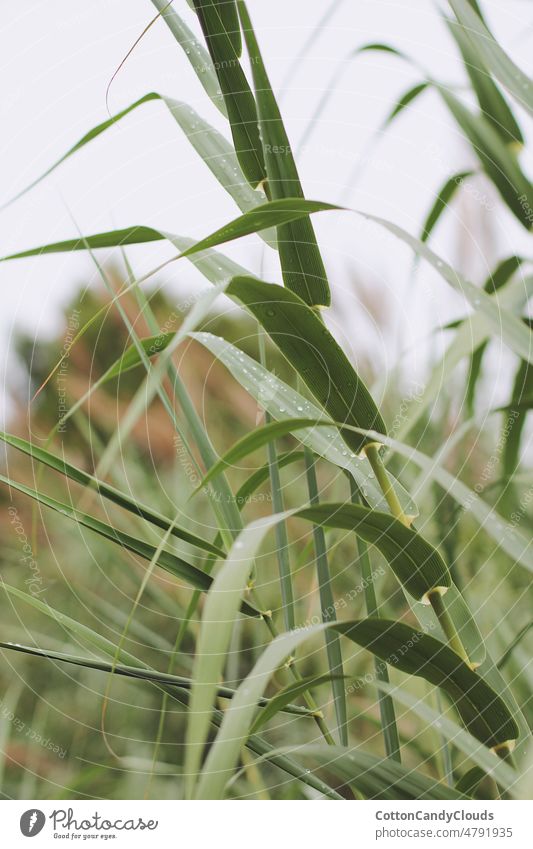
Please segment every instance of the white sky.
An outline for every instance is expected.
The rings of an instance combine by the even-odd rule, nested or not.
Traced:
[[[396,59],[379,54],[362,56],[349,64],[311,137],[304,137],[311,115],[344,55],[366,42],[387,41],[413,55],[446,83],[462,81],[455,49],[438,15],[437,4],[425,0],[343,0],[282,95],[282,109],[293,147],[306,141],[298,161],[307,197],[337,203],[346,191],[346,179],[359,156],[369,157],[356,186],[345,203],[390,218],[415,234],[443,179],[471,162],[460,135],[432,92],[399,120],[381,142],[368,148],[372,135],[398,95],[421,78]],[[0,203],[10,197],[38,175],[93,125],[106,118],[105,89],[116,67],[155,12],[150,0],[2,0],[0,27],[0,112],[1,118]],[[152,225],[185,235],[201,238],[239,212],[196,155],[161,103],[148,103],[82,151],[27,196],[0,213],[0,254],[78,234],[72,216],[84,234],[135,224]],[[334,291],[334,322],[357,356],[373,356],[388,367],[395,364],[397,349],[411,348],[435,326],[466,309],[460,298],[426,268],[414,288],[409,275],[411,256],[407,249],[376,229],[358,229],[354,216],[337,213],[314,217]],[[59,310],[80,281],[97,285],[92,261],[83,255],[62,255],[0,265],[2,299],[0,352],[7,353],[15,322],[41,336],[57,331]],[[146,34],[111,88],[110,107],[113,113],[153,89],[190,103],[207,120],[224,130],[223,120],[208,101],[187,60],[162,20]],[[499,203],[488,218],[472,195],[453,207],[446,224],[440,228],[433,246],[478,281],[482,280],[496,257],[527,249],[526,235]],[[248,4],[274,87],[278,90],[293,59],[329,4],[324,0],[249,0]],[[532,74],[533,7],[523,0],[483,3],[494,31],[527,73]],[[137,272],[142,274],[173,253],[168,245],[133,248],[129,254]],[[260,239],[252,237],[226,251],[256,273],[263,256]],[[168,290],[182,292],[195,277],[185,265],[168,270]],[[385,316],[386,340],[363,312],[369,296]],[[429,348],[421,343],[405,364],[419,370]],[[196,29],[186,0],[175,0],[175,8]],[[271,259],[268,278],[276,280]],[[524,160],[524,168],[532,173],[532,163]]]

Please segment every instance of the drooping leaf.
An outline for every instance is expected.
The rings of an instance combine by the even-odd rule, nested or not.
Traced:
[[[308,743],[297,747],[296,751],[308,762],[316,763],[328,773],[334,775],[344,783],[356,787],[368,800],[413,800],[436,801],[459,800],[465,798],[458,789],[452,788],[412,768],[408,768],[390,759],[382,759],[359,748],[346,748],[338,746],[327,746],[317,743]]]
[[[230,241],[277,226],[281,223],[293,221],[315,212],[339,209],[335,205],[298,198],[267,202],[250,210],[200,241],[192,242],[188,247],[181,250],[180,257],[189,257]],[[36,256],[43,254],[102,248],[119,247],[166,239],[176,245],[182,237],[141,225],[126,228],[48,244],[2,257],[0,261]]]
[[[370,509],[362,505],[324,502],[319,505],[297,510],[293,515],[329,527],[352,531],[377,547],[390,564],[399,581],[415,599],[421,599],[436,587],[449,588],[451,583],[449,571],[438,551],[417,532],[389,514]]]
[[[505,789],[510,789],[516,784],[518,777],[516,771],[500,759],[494,752],[490,751],[468,732],[446,716],[434,710],[424,701],[415,697],[405,689],[380,682],[377,686],[415,714],[421,719],[425,727],[431,727],[437,729],[441,735],[473,762],[483,769],[486,774],[492,775],[497,782]]]
[[[323,416],[322,410],[238,348],[222,338],[206,332],[190,333],[190,336],[211,351],[236,379],[261,405],[273,419],[280,421],[304,416],[319,422]],[[343,440],[337,428],[320,428],[300,431],[299,439],[316,453],[351,474],[369,505],[377,509],[387,511],[388,505],[376,482],[367,458],[358,458]],[[417,517],[418,508],[402,485],[389,474],[402,505],[403,512],[410,517]]]
[[[367,649],[389,664],[408,674],[421,677],[444,690],[453,702],[468,731],[485,746],[493,747],[515,739],[519,730],[503,700],[448,647],[431,636],[402,623],[381,619],[367,619],[316,626],[280,635],[268,646],[240,686],[226,713],[216,740],[210,750],[198,784],[196,797],[202,799],[222,798],[225,785],[231,776],[257,711],[257,702],[273,673],[288,655],[292,654],[305,640],[327,628],[332,628],[362,647]],[[388,759],[395,768],[401,769],[400,765]]]
[[[380,217],[367,214],[359,213],[369,220],[373,221],[386,229],[408,245],[417,254],[428,262],[452,288],[464,296],[476,311],[482,314],[498,337],[501,337],[507,346],[525,360],[533,361],[533,337],[530,329],[516,316],[499,301],[466,279],[447,263],[438,256],[425,244],[394,223]]]
[[[334,338],[317,316],[298,296],[287,289],[252,278],[240,277],[232,280],[227,289],[228,294],[237,297],[256,318],[283,354],[299,374],[310,390],[335,422],[345,423],[361,428],[385,431],[385,424],[370,393]],[[355,453],[359,453],[369,441],[348,431],[343,431],[343,437]]]
[[[426,80],[408,89],[397,101],[392,109],[387,116],[383,124],[383,128],[387,127],[415,100],[428,89],[429,84]]]

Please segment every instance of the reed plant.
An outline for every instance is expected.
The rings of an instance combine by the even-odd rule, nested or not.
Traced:
[[[0,476],[12,498],[23,496],[49,511],[87,531],[86,546],[134,554],[132,605],[110,615],[112,637],[37,595],[4,581],[4,605],[53,621],[55,637],[47,644],[15,644],[4,630],[1,645],[15,667],[22,654],[107,675],[104,715],[118,677],[153,695],[157,719],[150,772],[159,776],[172,768],[170,796],[197,799],[236,797],[359,799],[448,799],[521,796],[527,771],[529,677],[520,660],[530,623],[487,628],[487,615],[504,618],[498,601],[504,584],[508,599],[526,593],[531,569],[526,506],[514,521],[528,475],[522,468],[521,451],[531,396],[531,328],[526,309],[532,283],[527,257],[504,257],[481,288],[464,277],[429,248],[433,231],[466,181],[482,177],[526,231],[532,227],[533,190],[519,160],[525,137],[518,123],[529,119],[533,106],[533,84],[499,45],[476,2],[451,0],[445,24],[464,64],[470,97],[442,82],[389,44],[372,44],[353,52],[384,51],[414,66],[423,78],[392,105],[385,129],[432,90],[440,98],[471,148],[475,166],[445,180],[417,237],[388,220],[305,197],[292,149],[247,5],[243,0],[193,0],[197,37],[179,3],[152,2],[199,79],[206,99],[228,122],[224,136],[184,102],[153,91],[86,133],[40,180],[134,110],[159,100],[240,212],[231,221],[199,240],[141,225],[77,237],[4,256],[4,261],[68,251],[88,251],[110,298],[82,326],[39,388],[42,394],[65,359],[110,309],[117,311],[128,340],[123,350],[73,403],[44,440],[0,433],[12,459],[16,451],[30,459],[34,480],[25,483],[8,472]],[[365,382],[329,328],[327,310],[334,296],[311,219],[332,212],[387,230],[433,268],[466,302],[464,318],[445,329],[451,340],[424,389],[392,433]],[[507,406],[490,414],[512,423],[495,435],[502,458],[499,477],[484,491],[468,468],[462,478],[449,471],[446,453],[451,447],[430,414],[446,374],[468,361],[466,426],[451,438],[458,440],[475,427],[476,393],[490,345],[505,345],[517,364]],[[160,497],[153,482],[143,499],[132,493],[120,465],[135,426],[158,402],[192,471],[175,502]],[[220,452],[217,430],[200,416],[180,366],[202,349],[259,405],[262,417]],[[194,300],[178,328],[163,330],[145,286],[161,268],[137,278],[128,263],[128,246],[167,240],[177,251],[170,262],[192,262],[211,285]],[[223,245],[256,233],[279,258],[278,275],[268,282],[223,254]],[[94,396],[130,377],[136,376],[114,432],[102,439],[86,412]],[[247,315],[258,344],[248,349],[213,331],[212,318],[223,295]],[[169,614],[166,635],[148,634],[154,653],[130,650],[132,632],[139,634],[147,596]],[[98,259],[99,248],[121,250],[129,277],[116,291]],[[75,426],[98,452],[91,471],[75,460],[63,434]],[[465,537],[485,538],[493,562],[471,564]],[[168,719],[180,707],[172,760],[160,760]],[[435,455],[420,450],[416,428],[423,422],[438,442]],[[49,469],[64,479],[63,495],[49,493]],[[123,305],[132,298],[146,332],[141,333]],[[256,496],[267,488],[269,512]]]

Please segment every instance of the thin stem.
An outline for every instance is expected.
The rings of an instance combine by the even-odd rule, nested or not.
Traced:
[[[410,521],[404,512],[393,485],[390,480],[380,455],[378,445],[374,443],[367,446],[365,450],[366,456],[374,472],[377,481],[381,489],[393,516],[409,527]]]
[[[313,712],[313,717],[326,742],[330,745],[335,745],[335,741],[332,736],[329,730],[322,714],[310,691],[304,691],[303,696],[309,709]],[[271,634],[274,639],[278,636],[278,632],[270,617],[263,617]],[[296,669],[293,664],[289,664],[289,669],[293,677],[297,681],[301,681],[302,678]]]
[[[401,763],[400,745],[393,700],[389,695],[378,690],[378,699],[385,750],[388,757]],[[357,546],[363,581],[366,610],[369,617],[379,617],[379,609],[374,584],[374,576],[372,570],[371,562],[366,542],[356,535]],[[382,682],[389,683],[389,677],[386,664],[374,657],[374,667],[377,680]],[[362,503],[356,483],[350,477],[351,499],[353,503]]]
[[[324,529],[319,525],[313,525],[313,532],[322,619],[324,623],[336,621],[336,616]],[[332,690],[339,737],[341,745],[348,746],[346,696],[345,685],[342,678],[332,680]],[[328,630],[325,635],[328,664],[332,675],[343,676],[343,666],[341,646],[339,636],[336,632]],[[319,494],[314,455],[310,449],[305,448],[304,453],[308,488],[311,504],[319,504]]]
[[[459,635],[444,603],[441,591],[438,588],[428,593],[428,598],[451,648],[470,666],[470,661]]]
[[[289,553],[289,543],[286,522],[282,521],[276,524],[275,531],[281,595],[285,628],[292,631],[295,626],[294,598]],[[267,446],[267,454],[274,512],[279,513],[284,511],[284,501],[282,492],[276,448],[274,442],[269,442]],[[259,329],[259,348],[261,365],[266,368],[266,352],[264,332]],[[265,420],[267,424],[270,420],[270,415],[265,410]]]

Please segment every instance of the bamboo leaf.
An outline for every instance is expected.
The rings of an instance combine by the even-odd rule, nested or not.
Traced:
[[[181,47],[205,91],[213,103],[222,114],[227,117],[227,112],[220,88],[216,72],[208,52],[199,42],[194,34],[177,13],[173,4],[167,0],[151,0],[177,42]]]
[[[316,506],[297,510],[293,515],[310,520],[316,524],[353,531],[367,541],[375,544],[388,561],[402,584],[415,599],[420,599],[437,587],[450,587],[451,581],[447,567],[437,551],[418,534],[387,513],[381,513],[361,505],[324,502]],[[240,440],[212,467],[200,485],[200,489],[225,469],[276,438],[306,428],[311,429],[322,426],[320,422],[306,419],[296,419],[279,422],[273,422],[257,429]],[[324,422],[323,426],[329,427],[332,423]]]
[[[64,162],[131,112],[148,102],[161,101],[168,109],[170,113],[182,130],[193,147],[218,181],[230,195],[243,212],[265,201],[265,196],[263,192],[253,190],[245,180],[233,148],[221,133],[199,116],[193,108],[186,104],[156,92],[152,92],[139,99],[112,117],[94,127],[87,133],[41,175],[7,203],[11,203],[21,197],[38,184]],[[262,234],[264,239],[275,246],[275,239],[272,235]]]
[[[268,191],[273,199],[305,197],[291,147],[260,51],[245,4],[239,0],[238,6],[251,65],[268,182]],[[294,292],[309,305],[329,306],[331,298],[327,277],[310,217],[278,226],[277,241],[284,283],[288,289]]]
[[[531,406],[530,398],[533,393],[533,368],[531,363],[521,360],[515,375],[511,397],[502,426],[498,445],[503,447],[503,475],[510,478],[516,471],[519,462],[522,437],[528,413]]]
[[[397,101],[395,105],[386,118],[383,124],[383,128],[387,127],[416,99],[428,89],[429,85],[429,81],[424,81],[408,89]]]
[[[401,584],[416,599],[424,598],[430,591],[438,587],[449,588],[451,584],[451,578],[447,567],[437,550],[418,533],[387,513],[383,513],[361,505],[323,502],[319,505],[296,510],[294,516],[311,521],[316,524],[352,531],[377,547],[387,560]]]
[[[447,179],[443,186],[439,191],[434,202],[425,219],[420,236],[420,241],[424,242],[428,241],[432,232],[443,214],[447,209],[451,201],[466,179],[472,175],[473,171],[463,171]]]
[[[291,700],[321,685],[331,683],[332,680],[345,681],[347,676],[341,675],[323,675],[321,676],[310,676],[291,683],[274,696],[268,700],[264,708],[257,717],[253,724],[251,733],[256,733],[279,712],[287,711],[287,706],[290,705]]]
[[[15,643],[0,641],[0,648],[42,658],[105,672],[128,678],[190,689],[192,685],[192,679],[177,675],[158,671],[149,667],[145,667],[111,663],[100,659],[86,657]],[[272,699],[263,699],[260,705],[266,709],[260,714],[267,714],[266,719],[259,724],[263,724],[276,713],[280,712],[301,717],[311,717],[314,713],[307,708],[289,703],[291,699],[285,699],[285,691]],[[230,699],[235,695],[235,689],[219,686],[216,693],[219,698]],[[329,680],[328,675],[322,678],[315,679],[316,686]],[[298,690],[293,694],[298,695]]]

